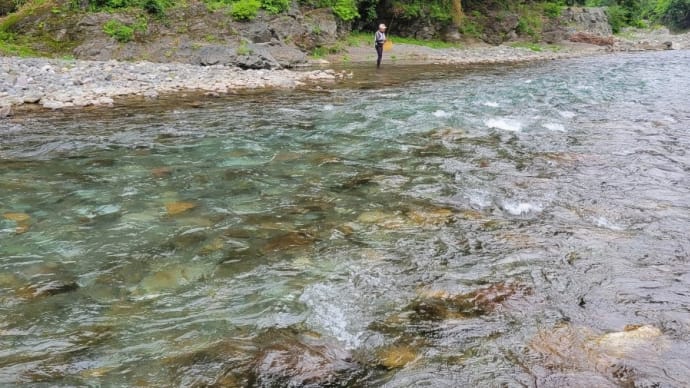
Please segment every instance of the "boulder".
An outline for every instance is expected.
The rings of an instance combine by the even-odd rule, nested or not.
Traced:
[[[257,44],[257,46],[265,48],[272,57],[277,61],[279,65],[285,68],[292,68],[301,65],[306,64],[308,61],[306,54],[295,47],[289,46],[279,42],[274,41],[267,44]]]
[[[266,48],[255,44],[249,44],[247,53],[243,55],[237,55],[232,64],[243,69],[280,69],[281,66]]]
[[[197,64],[204,66],[223,65],[228,65],[232,63],[232,59],[236,57],[236,49],[235,47],[220,45],[210,45],[203,47],[199,50]]]
[[[273,19],[270,23],[273,36],[281,42],[287,42],[296,38],[303,37],[308,33],[307,26],[303,24],[299,18],[285,15],[283,15]]]
[[[226,65],[236,66],[245,69],[277,69],[282,67],[271,54],[269,50],[264,46],[246,43],[242,46],[218,45],[208,45],[201,48],[198,53],[196,63],[203,66],[222,65]]]

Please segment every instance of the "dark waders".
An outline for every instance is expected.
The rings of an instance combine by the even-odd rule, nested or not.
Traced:
[[[382,59],[383,53],[383,44],[376,43],[375,47],[377,52],[377,68],[380,67]]]

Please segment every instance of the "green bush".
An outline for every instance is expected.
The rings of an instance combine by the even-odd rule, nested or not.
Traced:
[[[332,8],[334,13],[341,19],[345,21],[350,21],[360,16],[358,12],[357,5],[354,0],[336,0]]]
[[[257,15],[261,4],[259,0],[240,0],[234,3],[233,2],[230,12],[231,16],[235,19],[240,20],[250,20],[254,19]]]
[[[625,8],[617,5],[607,7],[606,11],[609,21],[609,23],[612,29],[613,33],[617,33],[627,24],[626,21],[628,17],[628,14]]]
[[[276,14],[283,12],[289,9],[290,5],[290,0],[261,0],[262,6],[265,10],[271,13]]]
[[[544,14],[548,17],[552,18],[556,18],[560,16],[562,11],[562,6],[556,3],[545,3],[543,7],[544,11]]]
[[[109,36],[115,39],[119,42],[124,43],[128,42],[132,40],[134,36],[134,28],[130,26],[123,24],[116,20],[112,19],[105,23],[103,27],[103,31]]]
[[[142,8],[149,14],[159,16],[164,16],[165,10],[169,5],[168,1],[164,0],[143,0]]]

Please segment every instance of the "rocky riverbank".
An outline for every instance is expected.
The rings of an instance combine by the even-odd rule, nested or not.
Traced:
[[[243,89],[280,88],[286,89],[312,84],[332,84],[346,77],[346,72],[337,72],[331,69],[283,70],[244,70],[227,65],[204,66],[176,63],[65,60],[36,58],[0,57],[0,118],[10,116],[30,105],[51,109],[114,104],[119,97],[140,96],[153,99],[162,94],[173,94],[191,91],[221,94]],[[557,45],[534,45],[506,44],[497,46],[477,45],[471,47],[436,49],[419,45],[396,44],[391,52],[386,53],[385,62],[386,66],[402,63],[467,65],[551,60],[626,51],[673,49],[690,49],[690,34],[672,35],[662,29],[648,32],[630,31],[622,38],[612,39],[612,44],[602,45],[573,42],[563,42]],[[374,62],[374,51],[371,46],[350,46],[343,52],[312,63],[328,67],[343,67],[349,63]]]
[[[218,66],[199,66],[175,63],[64,60],[37,58],[0,57],[0,117],[12,115],[15,110],[25,104],[37,105],[50,109],[99,105],[112,105],[117,97],[140,96],[155,98],[161,94],[170,94],[187,91],[197,91],[220,94],[239,89],[282,88],[293,88],[312,83],[331,83],[344,76],[332,70],[293,71],[287,70],[242,70],[236,67]]]

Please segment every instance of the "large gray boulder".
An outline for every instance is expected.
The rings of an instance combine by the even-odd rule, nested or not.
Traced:
[[[265,48],[282,67],[291,68],[301,65],[306,64],[308,61],[306,54],[295,47],[286,45],[281,42],[273,41],[273,42],[257,45]]]
[[[277,69],[281,68],[281,64],[272,56],[270,51],[266,47],[259,45],[246,42],[238,46],[226,45],[208,45],[199,49],[196,63],[203,66],[220,65],[225,65],[236,66],[245,69]]]

